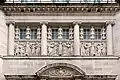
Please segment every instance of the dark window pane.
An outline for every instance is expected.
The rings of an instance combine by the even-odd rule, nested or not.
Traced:
[[[26,39],[26,29],[20,29],[20,39]]]

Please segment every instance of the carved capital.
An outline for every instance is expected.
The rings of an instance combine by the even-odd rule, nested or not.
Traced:
[[[110,25],[108,24],[114,25],[116,23],[113,21],[106,21],[106,25]]]
[[[12,21],[8,22],[9,26],[10,24],[15,25],[15,21]]]
[[[43,24],[47,25],[49,23],[46,21],[40,22],[40,25],[44,25]]]
[[[80,22],[76,21],[75,22],[74,20],[73,25],[79,24],[78,25],[82,24],[81,20]]]

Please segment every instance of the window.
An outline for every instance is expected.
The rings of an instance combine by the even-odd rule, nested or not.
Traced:
[[[84,29],[84,39],[90,39],[90,29]]]
[[[20,39],[26,39],[26,29],[20,29]]]
[[[101,39],[101,29],[95,29],[95,39]]]
[[[31,39],[37,39],[37,29],[31,29]]]
[[[52,29],[52,39],[58,39],[58,29]]]
[[[69,29],[63,29],[63,39],[69,39]]]

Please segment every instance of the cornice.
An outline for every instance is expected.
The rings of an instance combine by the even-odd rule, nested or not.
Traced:
[[[115,3],[111,4],[78,4],[80,5],[76,4],[41,4],[37,5],[39,4],[34,5],[36,4],[32,5],[28,4],[29,5],[25,4],[7,4],[3,5],[2,9],[4,13],[8,16],[17,15],[15,16],[23,15],[21,16],[25,15],[25,16],[29,14],[30,15],[38,15],[38,16],[40,15],[45,16],[43,15],[47,16],[46,15],[52,16],[50,15],[70,15],[75,14],[73,15],[78,15],[83,13],[84,15],[87,14],[95,13],[100,14],[105,14],[109,15],[107,14],[113,15],[120,10],[119,5],[118,5]]]

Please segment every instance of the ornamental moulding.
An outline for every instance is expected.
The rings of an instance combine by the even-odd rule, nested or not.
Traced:
[[[3,10],[6,14],[7,16],[11,16],[13,13],[18,15],[22,14],[26,15],[25,14],[27,15],[28,12],[28,14],[30,13],[38,15],[44,15],[42,14],[47,15],[47,14],[49,15],[53,13],[57,13],[59,15],[58,13],[67,13],[66,15],[72,14],[75,13],[86,13],[87,11],[87,15],[89,13],[102,13],[100,14],[107,13],[112,14],[118,12],[119,10],[119,6],[115,5],[115,7],[113,3],[113,5],[101,5],[103,6],[99,5],[75,5],[71,4],[73,5],[25,5],[27,6],[23,5],[13,5],[15,6],[8,5],[4,5],[2,9],[3,9]]]

